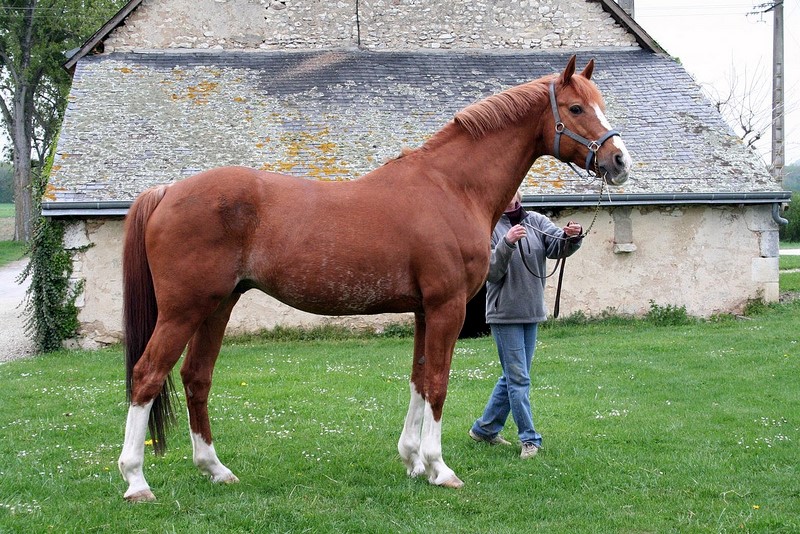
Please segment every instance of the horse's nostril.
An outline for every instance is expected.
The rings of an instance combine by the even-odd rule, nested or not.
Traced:
[[[625,160],[624,156],[620,153],[619,153],[614,156],[614,161],[618,168],[625,168]]]

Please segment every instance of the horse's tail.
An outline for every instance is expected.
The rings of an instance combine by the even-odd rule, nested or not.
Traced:
[[[166,185],[145,190],[131,206],[126,218],[123,257],[123,318],[125,343],[126,377],[126,389],[128,402],[132,402],[133,369],[143,354],[155,328],[158,312],[154,288],[145,246],[145,230],[149,218],[165,194]],[[149,428],[155,452],[162,455],[166,448],[165,434],[168,428],[175,419],[171,401],[174,394],[174,385],[170,374],[152,405],[149,418]]]

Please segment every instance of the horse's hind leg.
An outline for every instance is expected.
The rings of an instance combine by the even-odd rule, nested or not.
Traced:
[[[153,400],[142,406],[130,404],[127,418],[123,448],[118,461],[118,467],[123,478],[128,484],[128,488],[124,495],[124,499],[134,502],[154,501],[155,497],[144,477],[143,471],[144,449],[149,415]]]
[[[195,465],[214,482],[231,483],[238,482],[238,478],[218,459],[213,445],[207,406],[214,365],[218,356],[225,330],[232,310],[239,298],[240,294],[233,294],[221,303],[215,312],[202,323],[190,341],[186,357],[181,369],[181,375],[185,391],[190,423],[190,434],[193,447],[193,460]]]
[[[127,418],[123,448],[118,461],[118,465],[123,478],[130,485],[124,495],[125,499],[133,502],[152,501],[155,497],[146,481],[143,473],[144,449],[150,411],[156,396],[158,396],[169,373],[179,358],[194,328],[191,324],[182,323],[178,324],[166,321],[159,321],[143,354],[134,369],[133,389]]]

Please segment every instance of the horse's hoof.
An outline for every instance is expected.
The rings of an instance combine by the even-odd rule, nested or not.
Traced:
[[[407,469],[407,475],[411,478],[416,478],[424,474],[425,474],[425,470],[424,466],[420,463],[420,464],[416,465],[412,468]]]
[[[145,489],[130,495],[126,495],[125,498],[128,502],[134,503],[143,502],[152,502],[157,499],[150,489]]]
[[[206,473],[212,483],[219,484],[231,484],[238,483],[239,480],[230,470],[226,469],[220,472],[215,475],[209,472]]]
[[[457,489],[461,488],[465,483],[459,479],[455,474],[451,478],[439,485],[453,489]]]

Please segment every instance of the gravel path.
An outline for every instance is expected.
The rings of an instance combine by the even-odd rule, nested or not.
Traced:
[[[34,344],[25,336],[24,329],[23,304],[28,282],[21,285],[15,282],[27,263],[27,258],[0,267],[0,363],[32,355],[34,351]]]

